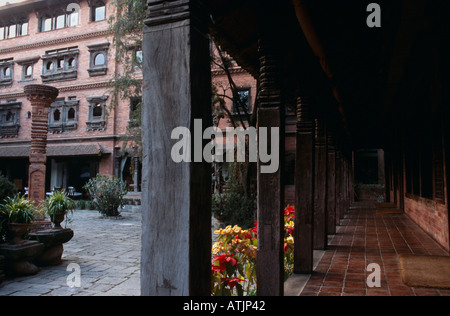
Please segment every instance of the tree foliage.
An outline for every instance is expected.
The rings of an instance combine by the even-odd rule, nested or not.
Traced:
[[[141,132],[141,113],[142,77],[138,75],[142,70],[142,63],[140,57],[137,52],[142,52],[143,29],[146,12],[146,0],[113,0],[112,4],[115,10],[115,15],[111,16],[109,20],[109,27],[111,32],[116,64],[120,69],[110,81],[111,97],[111,104],[116,105],[123,101],[127,105],[131,104],[132,100],[139,100],[133,103],[135,107],[130,117],[130,123],[127,129],[127,135],[123,137],[124,143],[124,147],[134,156],[140,157],[140,149],[142,145]]]

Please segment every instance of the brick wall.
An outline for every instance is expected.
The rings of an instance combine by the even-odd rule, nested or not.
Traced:
[[[434,201],[414,196],[405,197],[405,213],[437,242],[447,251],[450,251],[449,230],[449,226],[448,209],[447,205],[441,204]]]
[[[115,108],[111,106],[111,97],[107,100],[106,105],[108,112],[106,129],[102,131],[88,131],[86,123],[89,115],[89,104],[88,97],[107,95],[111,94],[107,85],[115,73],[121,70],[115,63],[111,37],[108,37],[108,17],[114,12],[109,0],[106,9],[107,16],[106,20],[97,22],[90,22],[90,8],[87,1],[80,1],[79,22],[77,26],[44,32],[38,32],[38,15],[33,11],[28,10],[25,4],[23,14],[29,17],[29,28],[28,35],[0,41],[0,60],[12,58],[16,61],[43,56],[48,51],[76,46],[79,50],[76,80],[47,83],[61,90],[58,98],[76,97],[79,101],[78,114],[78,129],[58,134],[48,134],[48,142],[67,140],[67,144],[75,145],[79,142],[89,145],[89,139],[93,139],[92,143],[99,143],[113,153],[115,149],[121,147],[120,135],[126,134],[129,118],[129,102],[121,101]],[[22,106],[20,114],[20,128],[18,137],[14,138],[0,139],[0,144],[22,144],[30,140],[31,134],[31,119],[27,117],[27,113],[31,111],[31,106],[23,92],[25,86],[29,84],[42,84],[41,76],[43,69],[43,60],[39,58],[33,67],[33,81],[22,82],[22,66],[15,62],[14,67],[13,85],[5,87],[0,87],[0,102],[4,103],[9,99],[15,99],[22,102]],[[87,47],[94,44],[100,44],[110,42],[107,60],[108,71],[106,75],[91,77],[87,70],[90,66],[91,55]],[[100,165],[100,173],[111,175],[114,174],[114,161],[113,154],[102,158]],[[44,7],[43,11],[53,11]],[[0,17],[2,12],[0,7]]]

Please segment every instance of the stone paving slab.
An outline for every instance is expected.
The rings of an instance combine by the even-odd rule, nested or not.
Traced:
[[[30,277],[23,277],[7,280],[0,284],[0,296],[140,296],[140,264],[141,242],[141,214],[137,212],[122,212],[122,219],[110,219],[102,217],[98,212],[82,210],[74,213],[72,220],[68,227],[74,230],[74,236],[72,240],[64,245],[63,263],[55,267],[44,267],[37,275]],[[80,287],[71,288],[67,282],[69,277],[69,284],[77,279],[72,277],[76,270],[66,270],[72,264],[79,265]]]

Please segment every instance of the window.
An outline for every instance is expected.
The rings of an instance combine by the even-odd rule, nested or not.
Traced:
[[[28,20],[24,18],[21,19],[15,21],[11,21],[9,23],[1,25],[0,28],[0,40],[8,39],[28,35]]]
[[[40,24],[41,26],[40,31],[43,32],[51,31],[53,29],[53,25],[52,20],[53,20],[51,16],[47,14],[41,18],[41,22]]]
[[[105,4],[101,1],[97,1],[91,8],[91,21],[93,22],[102,21],[106,19],[106,8]]]
[[[245,112],[242,108],[243,105],[248,113],[252,112],[251,111],[250,104],[251,92],[251,88],[239,88],[237,92],[240,100],[239,101],[241,102],[233,102],[233,114],[245,114]]]
[[[43,64],[43,72],[41,76],[43,82],[53,82],[62,81],[73,80],[77,78],[77,63],[79,52],[78,47],[69,47],[71,48],[57,49],[59,50],[47,51],[46,54],[42,56]]]
[[[70,108],[68,112],[68,120],[75,120],[75,117],[76,113],[74,109],[75,108]]]
[[[40,17],[40,24],[39,32],[46,32],[54,30],[62,29],[68,27],[75,26],[79,24],[79,12],[74,11],[70,12],[65,11],[66,8],[62,9],[62,8],[54,12],[46,13]],[[28,24],[27,27],[28,29]]]
[[[132,53],[133,61],[132,65],[135,72],[139,72],[142,71],[143,56],[143,52],[141,48],[135,48]]]
[[[0,60],[0,86],[7,86],[12,84],[13,80],[13,68],[14,64],[13,59],[6,59],[4,60]]]
[[[107,75],[107,68],[108,52],[110,44],[108,43],[103,43],[101,44],[97,44],[88,46],[90,54],[90,66],[88,70],[90,77],[97,76]]]
[[[130,98],[130,102],[129,121],[129,127],[132,128],[137,127],[140,125],[138,121],[140,120],[141,114],[140,116],[142,105],[142,97],[132,97],[134,98]]]
[[[38,56],[34,57],[18,60],[15,62],[19,65],[22,66],[22,77],[20,82],[25,82],[34,81],[35,79],[33,78],[34,70],[34,65],[40,58],[41,57]]]
[[[96,55],[94,61],[94,66],[104,66],[106,61],[105,55],[102,53],[100,53]]]
[[[79,23],[79,13],[74,11],[75,12],[72,12],[68,13],[67,17],[67,21],[68,25],[66,26],[77,26]]]
[[[33,66],[29,65],[25,67],[25,69],[24,73],[26,77],[31,77],[33,73]]]
[[[87,99],[89,103],[89,112],[88,121],[86,122],[87,126],[87,131],[104,131],[106,128],[106,102],[109,96],[95,96],[93,97],[88,97]]]
[[[61,29],[66,27],[66,14],[62,11],[61,10],[56,13],[56,18],[55,16],[56,23],[55,28],[57,29]]]
[[[67,102],[64,98],[59,98],[50,106],[49,113],[49,133],[54,134],[63,133],[67,131],[72,131],[78,129],[78,113],[79,101],[75,98],[68,98]]]
[[[100,119],[103,115],[103,109],[101,104],[100,103],[96,103],[93,107],[93,118],[97,120],[98,119]]]
[[[61,114],[59,110],[56,110],[53,114],[53,120],[56,121],[60,121],[61,117]]]
[[[15,100],[10,100],[5,103],[0,103],[0,138],[6,138],[17,137],[19,132],[20,124],[20,111],[22,103]]]

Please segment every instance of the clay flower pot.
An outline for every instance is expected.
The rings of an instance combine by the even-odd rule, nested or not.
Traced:
[[[29,224],[28,224],[8,223],[8,231],[10,235],[9,242],[12,244],[22,244],[24,243],[23,236],[27,233],[30,226],[30,224]]]

